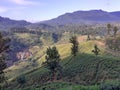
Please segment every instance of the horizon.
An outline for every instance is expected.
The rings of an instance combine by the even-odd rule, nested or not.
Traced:
[[[53,2],[48,0],[42,1],[44,0],[38,0],[40,1],[36,0],[1,0],[0,7],[0,16],[5,17],[7,17],[11,19],[18,20],[25,20],[31,22],[38,22],[52,19],[57,17],[63,14],[67,13],[71,13],[77,11],[84,11],[97,10],[101,10],[109,12],[120,11],[120,9],[119,5],[120,1],[106,0],[107,1],[103,0],[95,0],[91,1],[91,5],[89,1],[90,0],[83,0],[85,1],[81,0],[82,1],[78,0],[70,0],[72,1],[65,0],[67,1],[61,0],[62,1],[58,0],[53,0]]]
[[[0,17],[7,18],[12,20],[23,21],[21,20],[26,21],[32,23],[36,23],[45,21],[47,20],[37,21],[29,21],[25,19],[16,19],[8,17],[0,16]],[[106,11],[101,9],[92,9],[90,10],[79,10],[71,12],[67,12],[62,14],[61,15],[63,15],[67,13],[73,13],[79,11],[91,11],[98,10],[99,12],[99,10],[107,12],[108,12],[110,11]],[[60,15],[59,15],[50,19],[46,19],[49,20],[59,17]],[[111,11],[114,12],[119,12],[117,11]]]

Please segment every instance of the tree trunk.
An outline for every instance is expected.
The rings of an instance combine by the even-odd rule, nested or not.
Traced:
[[[52,81],[55,81],[57,79],[56,74],[56,72],[54,70],[53,75]]]

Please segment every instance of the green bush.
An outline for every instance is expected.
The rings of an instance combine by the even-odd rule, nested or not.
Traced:
[[[116,85],[108,84],[101,84],[100,89],[101,90],[120,90],[120,86]]]
[[[26,76],[22,75],[17,78],[17,82],[20,84],[24,84],[26,81],[25,77]]]

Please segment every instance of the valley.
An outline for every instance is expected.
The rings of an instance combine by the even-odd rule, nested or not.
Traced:
[[[71,13],[69,13],[62,15],[57,18],[50,20],[37,23],[31,23],[24,21],[18,21],[0,17],[1,22],[5,22],[6,27],[0,25],[1,30],[1,41],[7,41],[6,38],[10,38],[9,43],[5,43],[10,46],[8,51],[4,51],[5,57],[5,61],[7,65],[3,71],[5,76],[5,81],[2,83],[0,83],[0,90],[120,90],[120,21],[119,16],[117,16],[119,12],[108,12],[100,10],[93,10],[89,11],[78,11]],[[1,49],[3,44],[0,44]],[[47,65],[51,66],[49,69]],[[17,25],[11,25],[15,23]],[[73,42],[69,41],[73,39]],[[3,54],[1,53],[1,59]],[[92,14],[97,12],[97,14]],[[52,48],[53,50],[55,52],[52,52]],[[58,57],[60,59],[57,61]],[[55,66],[58,67],[59,68],[55,68]],[[55,54],[58,53],[58,55]],[[50,57],[51,54],[51,59]]]

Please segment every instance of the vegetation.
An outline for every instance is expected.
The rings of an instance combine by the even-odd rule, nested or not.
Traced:
[[[17,28],[17,27],[12,29],[11,32],[4,32],[4,36],[8,34],[12,40],[11,42],[12,46],[12,50],[16,50],[14,54],[14,55],[18,52],[24,51],[25,49],[29,49],[32,54],[32,56],[22,61],[17,61],[11,66],[4,70],[6,77],[7,75],[7,80],[9,84],[5,88],[5,90],[21,90],[19,89],[26,90],[105,90],[109,89],[114,88],[114,89],[119,88],[120,84],[119,82],[120,78],[120,65],[120,61],[119,56],[115,57],[114,57],[113,53],[118,52],[119,54],[119,34],[117,30],[114,38],[112,35],[116,32],[112,32],[112,27],[113,26],[114,26],[118,28],[120,27],[115,25],[110,24],[110,26],[106,28],[106,25],[87,25],[89,26],[83,25],[75,25],[53,26],[49,26],[43,25],[43,28],[39,28],[35,30],[27,27],[25,28]],[[111,30],[109,30],[109,34],[106,39],[105,35],[108,31],[107,31],[109,27]],[[112,54],[108,53],[109,50],[107,48],[114,50]],[[71,37],[74,33],[74,31],[76,36]],[[51,31],[47,28],[45,27],[50,27]],[[107,82],[113,82],[109,84]],[[57,30],[59,31],[55,31],[55,29]],[[106,40],[106,45],[105,43]]]
[[[88,85],[86,86],[93,84],[98,84],[106,82],[106,80],[113,80],[113,82],[118,79],[119,81],[119,66],[120,62],[119,58],[111,56],[104,55],[103,51],[101,46],[99,46],[100,49],[102,54],[101,54],[97,57],[91,54],[91,51],[92,50],[95,43],[94,41],[87,41],[83,42],[82,42],[79,47],[83,47],[81,49],[81,54],[77,53],[79,54],[74,58],[71,58],[70,53],[67,53],[71,51],[69,50],[67,50],[66,53],[64,53],[65,55],[69,54],[69,56],[65,58],[64,57],[60,63],[60,64],[63,68],[63,73],[62,78],[59,78],[59,76],[57,73],[56,76],[59,83],[59,81],[66,82],[70,82],[76,84],[78,87],[79,85],[77,84]],[[24,88],[38,88],[40,89],[43,85],[43,83],[50,82],[51,78],[51,76],[49,72],[50,71],[43,67],[41,67],[29,71],[29,72],[24,73],[25,77],[26,75],[26,82]],[[57,48],[60,53],[61,57],[63,56],[62,51],[61,52],[62,47],[66,47],[62,49],[64,50],[67,47],[70,48],[70,44],[69,47],[68,46],[68,44],[63,44],[65,45],[56,45]],[[16,82],[12,81],[14,83],[12,84],[16,86],[15,90],[16,89],[20,88],[18,87]],[[50,87],[56,87],[51,85],[50,83]],[[73,85],[73,89],[77,86]],[[28,87],[32,85],[34,86],[30,87]],[[87,88],[85,85],[84,88]],[[46,84],[45,87],[47,87]],[[65,90],[67,88],[66,86]],[[86,48],[87,46],[88,48]],[[68,87],[70,87],[69,85]],[[63,86],[62,88],[64,88]],[[80,88],[79,86],[78,88]],[[22,71],[23,73],[23,70]],[[14,74],[14,71],[13,72]],[[40,85],[42,86],[39,86]],[[92,86],[91,87],[92,89]]]
[[[106,44],[109,49],[116,51],[120,51],[120,45],[119,47],[120,43],[120,36],[116,36],[116,38],[112,37],[107,38],[106,40]]]
[[[23,84],[26,82],[25,77],[23,74],[21,77],[20,75],[17,79],[17,82],[22,85]]]
[[[114,32],[114,36],[115,38],[118,31],[118,27],[116,25],[113,30]]]
[[[91,51],[97,56],[98,55],[99,55],[100,50],[96,44],[94,46],[94,50]]]
[[[9,48],[8,42],[10,41],[8,39],[3,37],[1,33],[0,34],[0,83],[3,83],[5,81],[5,77],[4,70],[7,66],[5,60],[5,55]]]
[[[59,63],[60,59],[60,56],[56,48],[56,47],[49,48],[51,47],[49,47],[46,52],[46,54],[47,54],[45,58],[46,60],[44,63],[49,70],[51,71],[52,75],[52,81],[58,79],[56,78],[56,74],[59,70],[60,75],[61,74],[60,70],[61,72],[61,67]]]
[[[110,35],[111,28],[112,28],[111,24],[107,24],[107,29],[108,27],[107,34]]]
[[[71,52],[72,55],[75,56],[76,56],[76,55],[78,51],[78,44],[79,44],[77,40],[77,37],[76,36],[72,36],[70,39],[70,43],[72,43]]]

